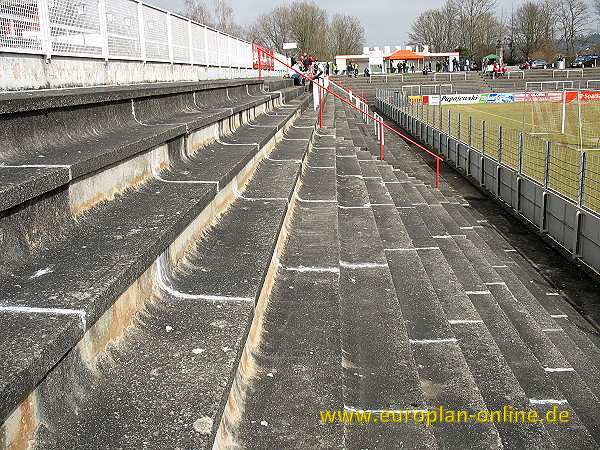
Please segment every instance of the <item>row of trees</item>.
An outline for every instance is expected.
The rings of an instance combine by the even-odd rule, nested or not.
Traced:
[[[212,5],[204,0],[186,0],[184,14],[197,21],[233,35],[239,36],[282,53],[284,42],[298,42],[299,52],[315,55],[320,59],[330,59],[338,54],[361,54],[364,41],[364,29],[358,17],[338,13],[329,19],[327,11],[311,0],[296,0],[283,6],[278,6],[267,13],[260,15],[254,23],[248,27],[243,27],[236,23],[234,10],[226,0],[213,0]]]
[[[508,59],[514,61],[537,58],[553,59],[559,54],[574,56],[590,35],[589,27],[600,17],[600,0],[526,0],[506,15],[497,15],[496,0],[447,0],[440,8],[427,10],[416,18],[411,27],[410,39],[418,43],[429,44],[434,50],[443,51],[458,49],[468,56],[479,59],[487,54],[495,52],[498,41],[504,41]]]

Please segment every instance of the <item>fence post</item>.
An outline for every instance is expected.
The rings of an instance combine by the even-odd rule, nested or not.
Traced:
[[[461,138],[461,114],[459,111],[457,114],[458,126],[458,130],[457,137],[460,142]]]
[[[194,53],[193,49],[192,28],[192,24],[191,20],[188,20],[187,28],[188,34],[188,46],[190,62],[190,65],[194,66]]]
[[[483,155],[485,152],[485,140],[486,128],[486,124],[485,120],[482,120],[482,134],[481,151]]]
[[[145,29],[143,11],[143,4],[141,0],[139,0],[137,5],[138,19],[139,36],[140,46],[140,56],[144,64],[147,60],[146,50],[145,33]]]
[[[500,164],[502,161],[503,141],[503,129],[502,125],[499,126],[498,145],[498,163]]]
[[[204,29],[204,35],[205,55],[205,61],[207,69],[207,73],[208,72],[208,68],[210,64],[209,57],[208,35],[208,28],[205,24]],[[253,65],[253,61],[254,55],[252,55],[252,67]]]
[[[468,121],[468,144],[470,148],[472,145],[472,116],[469,116]]]
[[[585,151],[581,153],[580,162],[579,186],[578,199],[578,205],[580,208],[584,206],[585,186],[585,177],[587,158],[587,154]]]
[[[447,116],[448,128],[448,135],[451,136],[451,111],[449,108]]]
[[[544,187],[547,189],[549,185],[549,173],[550,165],[551,149],[551,145],[550,141],[546,141],[546,153],[544,167]]]
[[[172,65],[174,62],[173,39],[172,34],[171,13],[167,11],[167,30],[168,40],[169,56],[169,60]]]
[[[108,37],[107,22],[106,5],[105,0],[98,0],[98,4],[99,24],[100,32],[102,43],[102,56],[106,62],[109,58]]]
[[[519,174],[522,174],[523,166],[523,162],[524,142],[524,133],[522,130],[519,135],[518,157],[518,170]]]
[[[46,60],[51,60],[52,50],[51,31],[50,18],[48,4],[48,0],[38,0],[38,10],[39,22],[42,44],[42,50],[45,56]]]

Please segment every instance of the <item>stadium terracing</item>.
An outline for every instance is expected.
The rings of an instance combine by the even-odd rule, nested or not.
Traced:
[[[137,1],[0,2],[0,19],[11,26],[0,30],[0,341],[0,448],[78,449],[123,448],[372,448],[596,448],[600,446],[600,321],[598,286],[600,266],[600,173],[596,95],[599,71],[527,71],[491,81],[476,73],[327,78],[298,87],[282,75],[289,70],[284,56]],[[86,4],[98,18],[87,22],[68,21],[62,7]]]

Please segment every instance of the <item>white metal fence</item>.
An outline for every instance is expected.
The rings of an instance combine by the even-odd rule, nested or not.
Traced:
[[[54,56],[94,58],[109,60],[126,60],[248,69],[255,68],[255,51],[251,43],[137,0],[0,0],[0,52],[44,55],[48,60]],[[282,72],[284,68],[277,65],[271,69]]]

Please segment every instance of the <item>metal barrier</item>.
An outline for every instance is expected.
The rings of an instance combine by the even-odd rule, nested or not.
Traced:
[[[378,108],[412,134],[419,137],[458,169],[471,177],[496,198],[537,229],[542,235],[550,237],[550,242],[573,257],[581,260],[598,275],[600,270],[600,151],[577,151],[565,145],[551,142],[502,126],[492,127],[484,121],[477,122],[464,113],[456,112],[442,106],[432,106],[411,102],[390,90],[379,90],[376,96]]]
[[[577,73],[581,76],[579,77],[584,77],[584,70],[582,69],[555,69],[551,72],[554,79],[556,77],[556,73],[566,74],[566,79],[570,78],[569,74],[572,73]]]
[[[294,71],[306,80],[316,85],[325,92],[329,93],[339,100],[360,112],[368,119],[372,120],[380,127],[376,133],[376,138],[379,142],[380,152],[380,160],[384,160],[384,137],[383,133],[385,129],[389,131],[420,149],[436,159],[436,189],[439,189],[440,175],[440,163],[444,159],[398,130],[385,123],[380,116],[376,117],[370,113],[366,112],[358,105],[338,94],[328,87],[309,76],[295,69],[274,55],[273,58],[290,70]],[[265,50],[258,48],[259,54]],[[262,60],[259,56],[259,62]],[[324,97],[321,95],[320,100]]]
[[[572,80],[564,81],[546,81],[526,82],[525,88],[527,91],[532,90],[536,90],[531,87],[539,86],[539,91],[545,90],[544,86],[551,85],[554,89],[558,90],[570,88],[573,88],[574,84]]]
[[[184,17],[137,0],[26,0],[22,1],[0,2],[0,52],[43,55],[48,60],[55,56],[112,60],[123,60],[247,69],[256,68],[256,51],[251,43],[195,22]],[[262,67],[266,70],[284,72],[283,67]]]
[[[439,73],[435,73],[433,79],[434,81],[438,81],[438,77],[445,77],[447,76],[449,81],[453,81],[453,77],[460,77],[464,79],[466,82],[467,78],[467,72],[449,73],[451,72],[443,72]]]

